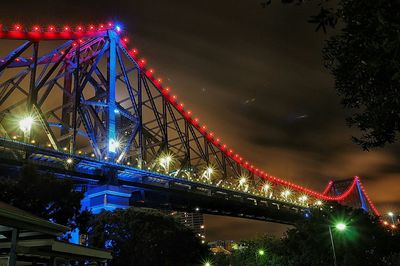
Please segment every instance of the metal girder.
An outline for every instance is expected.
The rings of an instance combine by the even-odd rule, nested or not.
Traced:
[[[0,55],[0,73],[11,73],[0,75],[0,114],[4,119],[1,124],[0,133],[5,136],[18,136],[22,132],[12,121],[34,113],[34,126],[35,140],[38,147],[51,145],[56,151],[69,140],[69,156],[76,156],[78,151],[85,151],[84,158],[93,157],[104,164],[111,163],[117,165],[128,164],[143,169],[150,168],[153,173],[160,172],[172,176],[188,175],[181,178],[191,178],[203,183],[204,171],[214,171],[207,182],[211,185],[228,187],[236,189],[245,177],[252,193],[260,193],[260,187],[265,181],[263,177],[237,157],[208,132],[200,127],[190,116],[157,81],[148,70],[129,52],[116,31],[110,29],[101,34],[83,36],[80,40],[70,39],[61,44],[49,42],[41,46],[41,40],[29,41],[16,48],[8,55]],[[298,186],[270,178],[269,181],[273,183],[273,196],[279,197],[281,190],[289,188],[296,190],[298,194],[302,193]],[[167,157],[173,162],[171,168],[164,167],[162,161]],[[25,51],[32,46],[32,58],[27,58]]]

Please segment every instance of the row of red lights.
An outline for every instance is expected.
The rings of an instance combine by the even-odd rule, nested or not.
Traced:
[[[328,184],[324,190],[322,194],[325,195],[328,193],[333,185],[334,182],[331,180],[328,182]]]
[[[256,168],[247,161],[246,161],[238,154],[231,149],[229,149],[227,144],[221,144],[221,138],[213,136],[215,132],[207,131],[207,125],[200,125],[198,117],[193,118],[191,110],[185,111],[183,103],[178,103],[176,95],[170,95],[171,91],[170,87],[163,87],[161,84],[163,79],[154,77],[155,71],[153,68],[145,68],[146,60],[143,58],[138,58],[138,49],[134,48],[134,49],[129,50],[129,54],[137,61],[142,70],[163,94],[182,114],[194,126],[209,140],[227,155],[248,170],[258,176],[264,179],[296,190],[315,197],[322,200],[331,201],[342,201],[353,192],[357,182],[359,181],[359,177],[354,178],[352,183],[345,192],[338,196],[328,196],[327,193],[333,185],[333,181],[330,181],[322,194],[296,184],[278,178]],[[365,191],[364,192],[375,214],[379,215],[379,213],[370,200]],[[126,47],[127,40],[122,38],[122,44]]]
[[[70,25],[65,25],[61,27],[57,27],[53,25],[50,25],[43,27],[39,25],[34,25],[29,28],[30,29],[26,29],[20,24],[15,24],[11,27],[7,28],[3,28],[2,24],[0,24],[0,30],[4,30],[17,32],[86,32],[101,31],[114,28],[114,23],[112,22],[108,22],[108,23],[96,25],[91,24],[86,26],[80,25],[78,25],[74,27],[68,26]],[[117,31],[121,30],[118,26]]]

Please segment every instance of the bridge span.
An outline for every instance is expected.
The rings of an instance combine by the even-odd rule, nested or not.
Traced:
[[[207,213],[235,216],[284,223],[290,223],[307,215],[310,208],[323,208],[333,202],[345,204],[380,215],[358,177],[342,182],[330,182],[322,193],[271,175],[246,160],[197,118],[178,98],[149,65],[146,59],[140,56],[138,48],[130,48],[126,30],[120,25],[111,22],[98,25],[54,26],[26,26],[18,24],[0,27],[0,127],[1,168],[4,175],[27,164],[34,164],[42,171],[50,172],[61,178],[73,179],[81,189],[96,191],[98,196],[105,195],[110,206],[113,200],[129,205],[201,211]]]

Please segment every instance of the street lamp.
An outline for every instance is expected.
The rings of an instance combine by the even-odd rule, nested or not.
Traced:
[[[329,230],[331,243],[333,254],[334,262],[334,266],[337,266],[337,261],[335,249],[333,237],[332,232],[331,225],[328,226]],[[339,231],[342,232],[346,230],[347,226],[345,223],[341,222],[335,224],[335,228]]]
[[[211,262],[207,261],[205,263],[204,261],[204,266],[212,266]]]

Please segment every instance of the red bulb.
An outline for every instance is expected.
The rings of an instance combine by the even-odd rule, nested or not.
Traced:
[[[69,31],[70,29],[70,27],[68,26],[64,26],[63,29],[65,31]]]
[[[157,81],[158,83],[162,83],[162,79],[160,78],[158,78]]]
[[[77,26],[77,31],[82,31],[83,29],[83,27],[81,26]]]
[[[149,71],[152,75],[154,73],[154,69],[149,69]]]
[[[112,22],[108,22],[108,27],[112,27],[113,25],[113,23]]]
[[[16,31],[20,31],[22,28],[22,26],[18,24],[17,23],[14,27],[14,28]]]
[[[94,30],[94,26],[93,25],[89,25],[89,29],[92,30]]]
[[[146,62],[146,60],[145,59],[141,59],[140,62],[143,66]]]
[[[136,54],[138,54],[138,50],[135,48],[131,50],[131,53]]]
[[[55,30],[55,27],[53,26],[49,26],[48,29],[50,32],[51,32]]]
[[[32,27],[33,31],[37,32],[40,31],[40,27],[38,26],[33,26],[33,29]]]
[[[100,24],[99,27],[102,31],[104,29],[104,25],[102,24]]]
[[[127,37],[125,37],[124,39],[123,37],[123,42],[127,43],[129,41]]]

